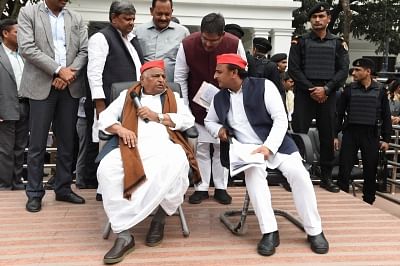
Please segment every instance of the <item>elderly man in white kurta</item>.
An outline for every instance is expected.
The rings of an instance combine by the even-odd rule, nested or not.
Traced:
[[[98,170],[98,180],[103,188],[103,204],[113,230],[118,236],[113,247],[104,257],[104,263],[109,264],[121,261],[126,254],[134,249],[134,237],[130,234],[129,229],[143,220],[159,207],[152,221],[146,240],[147,246],[155,246],[162,241],[166,214],[171,216],[183,201],[185,193],[189,185],[188,175],[189,167],[187,152],[180,142],[172,138],[176,130],[184,130],[194,125],[194,118],[179,96],[166,87],[163,60],[151,61],[142,66],[141,84],[128,90],[123,91],[117,99],[111,103],[109,107],[100,114],[99,124],[102,131],[119,136],[119,147],[112,150],[101,160]],[[138,171],[143,170],[134,186],[127,186],[127,168],[133,157],[124,158],[124,148],[129,152],[138,151],[139,165],[133,170]],[[132,101],[132,93],[137,93],[140,97],[142,107],[135,107]],[[174,105],[176,110],[166,111]],[[130,122],[136,119],[136,126]]]
[[[329,245],[322,231],[321,220],[317,208],[316,198],[309,174],[303,165],[301,157],[294,142],[287,133],[288,123],[284,107],[278,90],[272,82],[266,79],[248,78],[245,70],[246,62],[236,54],[224,54],[217,57],[216,71],[214,76],[222,89],[214,98],[204,124],[212,136],[219,138],[223,141],[227,141],[229,135],[233,135],[237,141],[250,147],[253,154],[262,154],[266,162],[260,166],[253,166],[244,170],[246,185],[263,236],[256,249],[260,255],[269,256],[275,254],[275,248],[280,244],[278,228],[271,203],[271,197],[268,185],[266,168],[278,168],[287,179],[292,189],[295,205],[303,224],[313,251],[320,254],[328,252]]]

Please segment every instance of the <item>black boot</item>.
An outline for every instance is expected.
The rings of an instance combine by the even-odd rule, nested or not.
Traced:
[[[350,185],[349,180],[344,180],[339,177],[337,183],[337,184],[339,187],[339,189],[347,193],[349,193],[349,187]]]
[[[338,186],[332,181],[332,167],[328,166],[324,165],[326,166],[321,167],[321,176],[320,187],[325,189],[330,192],[334,193],[338,193],[340,190]]]
[[[375,196],[373,196],[367,195],[369,196],[363,195],[363,197],[362,197],[364,202],[369,203],[367,204],[373,205],[373,204],[375,200]]]
[[[331,177],[321,177],[320,187],[325,189],[330,192],[334,193],[338,193],[340,190],[338,186],[334,183],[333,182]]]

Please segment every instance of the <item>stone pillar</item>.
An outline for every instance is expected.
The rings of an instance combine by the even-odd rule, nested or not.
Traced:
[[[267,28],[254,28],[254,33],[253,38],[256,37],[263,37],[267,39],[271,36],[270,35],[271,29]]]
[[[271,53],[272,55],[278,53],[286,53],[288,56],[290,48],[291,44],[291,40],[293,33],[294,29],[272,29],[271,32],[271,41],[272,49]]]

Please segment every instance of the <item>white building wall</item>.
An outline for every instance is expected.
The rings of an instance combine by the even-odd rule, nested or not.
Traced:
[[[218,12],[224,15],[226,23],[235,23],[241,26],[245,30],[245,35],[242,40],[246,49],[251,49],[253,37],[263,37],[270,38],[272,46],[271,54],[280,53],[289,53],[291,37],[294,30],[291,26],[293,18],[292,11],[300,7],[302,2],[291,0],[186,0],[173,0],[174,15],[180,20],[181,24],[188,26],[191,30],[198,30],[202,18],[207,14],[213,12]],[[69,7],[82,14],[86,22],[93,21],[108,21],[108,14],[110,5],[113,0],[73,0]],[[351,39],[349,44],[350,62],[363,56],[377,56],[374,52],[375,46],[367,41]],[[151,20],[150,10],[151,0],[132,0],[137,11],[135,24],[140,24]]]

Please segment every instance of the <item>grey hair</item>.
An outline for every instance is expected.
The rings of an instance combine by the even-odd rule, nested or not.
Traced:
[[[135,15],[136,14],[136,10],[134,6],[131,2],[119,1],[113,1],[110,7],[109,15],[109,19],[111,23],[113,13],[114,15],[118,15],[123,14]]]

